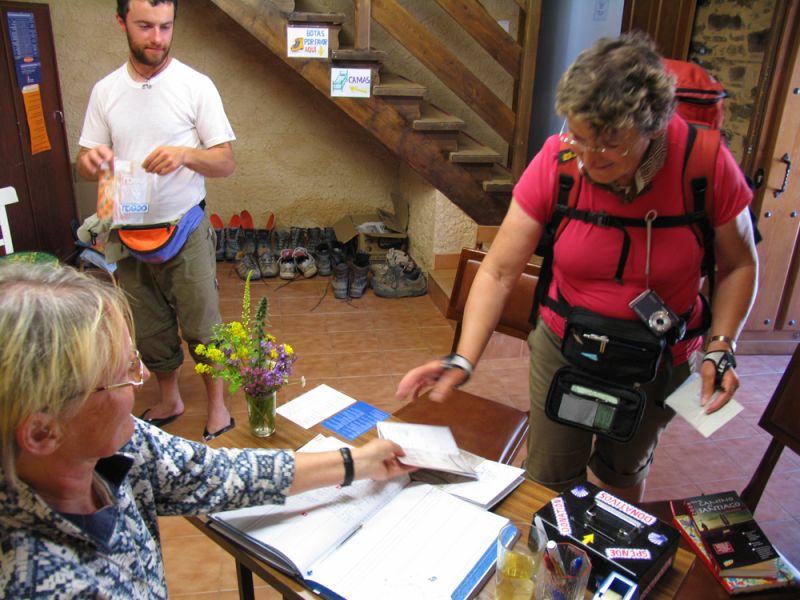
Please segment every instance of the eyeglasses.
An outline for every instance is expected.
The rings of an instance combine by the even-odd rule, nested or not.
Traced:
[[[141,387],[144,382],[144,375],[145,367],[141,359],[140,353],[136,350],[130,360],[128,367],[128,372],[129,380],[124,382],[109,385],[95,388],[95,392],[111,390],[128,386]]]
[[[597,147],[588,145],[575,139],[568,130],[566,119],[562,125],[559,135],[560,141],[584,153],[613,154],[621,158],[626,157],[630,152],[630,148],[623,148],[615,146],[601,146]]]

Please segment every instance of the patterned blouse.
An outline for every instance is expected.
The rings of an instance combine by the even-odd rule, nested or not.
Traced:
[[[133,437],[116,455],[98,462],[96,474],[111,502],[108,508],[83,522],[81,517],[61,514],[53,510],[23,481],[13,490],[0,469],[0,598],[168,598],[157,516],[190,516],[267,503],[282,504],[294,477],[294,455],[291,451],[265,450],[216,449],[171,435],[137,419]]]

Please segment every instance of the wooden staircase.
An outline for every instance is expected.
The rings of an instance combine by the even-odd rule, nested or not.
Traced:
[[[519,5],[519,40],[515,40],[496,23],[478,0],[433,0],[463,29],[492,56],[499,66],[512,76],[514,83],[514,106],[509,106],[469,70],[449,48],[445,40],[438,39],[397,0],[354,0],[354,47],[339,47],[339,35],[345,14],[294,12],[294,0],[211,0],[221,9],[351,118],[368,131],[459,207],[479,225],[498,225],[507,209],[513,184],[525,167],[541,0],[508,0]],[[508,145],[508,159],[468,133],[469,125],[428,100],[426,87],[382,67],[386,53],[371,46],[372,21],[378,23],[441,81]],[[329,31],[330,56],[328,60],[288,57],[286,28],[290,25],[326,27]],[[374,75],[371,98],[331,97],[330,71],[332,66],[370,69]]]

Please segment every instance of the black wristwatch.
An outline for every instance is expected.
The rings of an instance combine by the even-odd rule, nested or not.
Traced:
[[[469,381],[474,369],[472,364],[468,359],[461,355],[456,353],[451,353],[441,359],[441,365],[443,369],[448,370],[453,368],[457,368],[461,370],[465,373],[466,377],[457,385],[454,387],[459,387]]]

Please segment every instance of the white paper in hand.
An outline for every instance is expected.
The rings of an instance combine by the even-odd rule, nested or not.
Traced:
[[[666,399],[665,403],[674,410],[701,433],[704,437],[708,437],[743,410],[743,406],[733,398],[722,407],[714,413],[706,414],[706,407],[700,405],[700,397],[702,389],[702,380],[699,373],[692,373],[685,382]],[[714,392],[711,402],[720,392]]]

